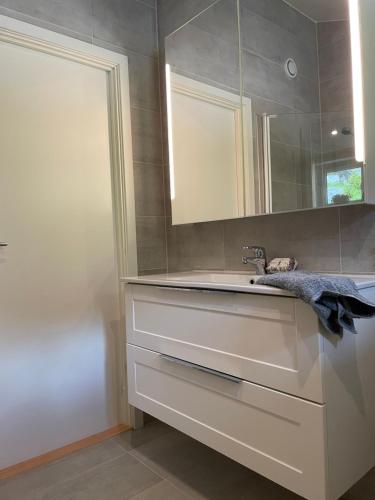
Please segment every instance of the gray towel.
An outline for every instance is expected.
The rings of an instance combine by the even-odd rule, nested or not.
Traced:
[[[331,276],[324,276],[319,274],[303,272],[286,272],[262,276],[256,284],[267,285],[287,290],[294,293],[298,297],[312,306],[324,326],[332,333],[342,335],[344,329],[348,330],[353,333],[357,333],[353,319],[358,318],[368,318],[375,315],[375,304],[370,302],[360,294],[353,280],[345,277]]]

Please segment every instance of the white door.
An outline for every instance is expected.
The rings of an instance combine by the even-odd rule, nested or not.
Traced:
[[[106,72],[82,63],[10,43],[1,43],[0,52],[0,241],[8,245],[0,248],[0,469],[117,425],[121,421],[118,353],[120,337],[120,315],[118,278],[114,237],[108,98],[108,76]]]

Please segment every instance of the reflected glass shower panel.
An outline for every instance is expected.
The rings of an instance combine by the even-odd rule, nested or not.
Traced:
[[[270,208],[272,212],[276,212],[311,208],[359,202],[363,201],[363,165],[356,162],[355,155],[352,114],[347,111],[337,113],[326,113],[270,115],[264,118],[267,122],[265,139],[268,152],[268,164],[266,168],[268,172],[270,196]]]

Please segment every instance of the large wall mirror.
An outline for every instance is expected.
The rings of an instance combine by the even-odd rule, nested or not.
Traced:
[[[173,224],[218,220],[262,214],[366,202],[366,184],[364,164],[364,148],[361,39],[359,7],[371,11],[370,0],[220,0],[166,38],[166,69],[171,195]]]

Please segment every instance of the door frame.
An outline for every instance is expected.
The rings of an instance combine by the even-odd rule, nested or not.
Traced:
[[[105,72],[107,76],[109,123],[111,178],[114,224],[114,241],[116,252],[116,259],[121,322],[120,331],[125,333],[125,298],[124,288],[120,283],[120,277],[138,275],[137,262],[136,229],[131,125],[128,61],[127,56],[21,21],[0,14],[0,42],[19,46],[82,64]],[[128,404],[127,395],[125,345],[125,334],[124,338],[117,339],[119,343],[119,355],[121,398],[121,420],[132,425],[136,424],[136,416],[133,409]]]

